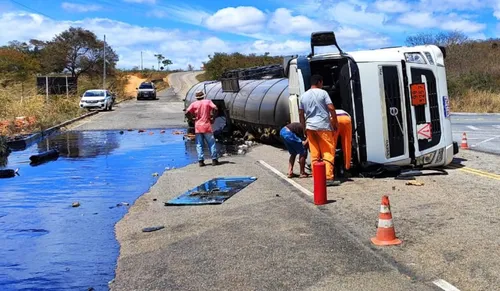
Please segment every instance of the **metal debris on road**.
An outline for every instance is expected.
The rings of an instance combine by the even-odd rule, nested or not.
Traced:
[[[153,177],[157,177],[160,175],[157,173],[153,173],[152,175]]]
[[[164,228],[164,226],[155,226],[151,227],[147,227],[142,229],[142,232],[152,232],[160,230]]]
[[[74,207],[79,207],[80,205],[80,203],[78,202],[73,202],[72,205],[72,207],[76,208]]]
[[[19,172],[18,174],[19,169],[14,170],[12,169],[2,169],[4,170],[0,170],[0,178],[12,178],[16,176],[17,174],[19,177]]]
[[[411,182],[407,182],[406,185],[409,186],[423,186],[425,185],[424,182],[418,181],[409,181]]]

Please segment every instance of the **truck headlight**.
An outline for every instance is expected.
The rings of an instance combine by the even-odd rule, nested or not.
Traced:
[[[421,53],[414,52],[416,53],[405,53],[405,57],[407,62],[409,63],[426,64],[428,63],[425,60],[425,59]]]

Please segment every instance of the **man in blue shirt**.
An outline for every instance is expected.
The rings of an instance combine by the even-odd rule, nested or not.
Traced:
[[[340,182],[334,180],[334,163],[336,144],[335,135],[335,131],[337,131],[338,123],[336,112],[330,97],[326,91],[322,89],[323,85],[323,79],[321,75],[313,75],[311,78],[311,88],[300,97],[299,106],[299,115],[300,121],[305,129],[311,153],[311,162],[322,161],[326,162],[326,172],[327,186],[339,186]]]
[[[290,154],[288,172],[288,178],[292,178],[297,176],[293,172],[294,165],[297,155],[299,155],[300,174],[299,178],[304,178],[309,177],[305,171],[305,166],[307,155],[307,151],[306,147],[308,142],[304,135],[304,129],[302,125],[298,122],[293,122],[283,127],[280,132],[280,135],[283,140],[286,147]]]

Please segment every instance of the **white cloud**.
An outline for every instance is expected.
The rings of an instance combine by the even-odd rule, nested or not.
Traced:
[[[152,4],[156,4],[156,0],[123,0],[124,2],[133,3],[138,3],[143,4],[141,3]]]
[[[311,32],[318,31],[324,29],[319,23],[305,16],[300,15],[298,16],[292,16],[291,11],[285,8],[278,8],[272,15],[269,21],[268,25],[271,31],[278,34],[294,34],[302,36],[309,36]]]
[[[64,1],[61,5],[62,8],[67,11],[72,12],[87,12],[98,11],[102,9],[102,7],[98,5],[91,4],[85,5],[73,3],[65,2]]]
[[[268,52],[272,55],[285,55],[300,54],[304,54],[310,50],[310,45],[308,41],[291,40],[287,40],[283,42],[273,42],[261,40],[258,40],[253,42],[250,46],[242,47],[241,52],[246,54],[253,53],[262,54]]]
[[[473,22],[469,20],[464,19],[458,20],[451,19],[445,21],[441,23],[440,27],[444,30],[448,30],[452,31],[457,30],[462,32],[466,34],[473,33],[477,33],[485,29],[486,25],[485,24]]]
[[[170,5],[158,5],[155,9],[150,15],[160,18],[169,18],[173,20],[190,24],[195,25],[202,25],[207,18],[212,15],[199,7],[195,7],[184,5],[178,5],[174,6]]]
[[[220,10],[206,19],[204,23],[210,29],[222,31],[232,31],[244,33],[256,33],[262,30],[264,27],[266,19],[266,15],[257,8],[249,6],[241,6],[237,7],[228,7]]]
[[[437,26],[438,24],[437,20],[433,17],[432,13],[428,12],[411,12],[401,16],[398,20],[401,24],[409,25],[409,26],[421,29],[429,28],[433,28]]]
[[[468,11],[481,9],[487,7],[491,4],[491,0],[420,0],[419,6],[419,10],[424,8],[426,11],[437,12],[450,11],[454,10],[461,11]]]
[[[379,11],[381,12],[392,13],[399,13],[406,12],[410,10],[410,5],[407,3],[403,1],[397,0],[377,0],[374,4],[375,8]]]
[[[436,28],[449,31],[453,31],[457,30],[470,35],[474,34],[478,34],[486,28],[486,24],[482,23],[476,22],[466,19],[460,15],[455,13],[435,15],[429,12],[411,12],[401,16],[398,20],[400,23],[408,25],[415,28],[421,29],[425,29]]]

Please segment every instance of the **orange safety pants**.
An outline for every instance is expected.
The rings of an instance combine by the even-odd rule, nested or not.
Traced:
[[[311,130],[307,129],[306,132],[308,141],[311,154],[311,166],[315,162],[321,160],[325,162],[326,170],[326,179],[334,179],[334,163],[336,143],[335,135],[333,131],[319,131]],[[314,169],[312,173],[314,177]]]
[[[338,127],[337,131],[335,131],[334,135],[335,142],[337,142],[339,135],[341,139],[342,149],[344,157],[345,169],[349,171],[351,164],[352,138],[352,127],[351,118],[348,116],[337,116],[338,123]]]

